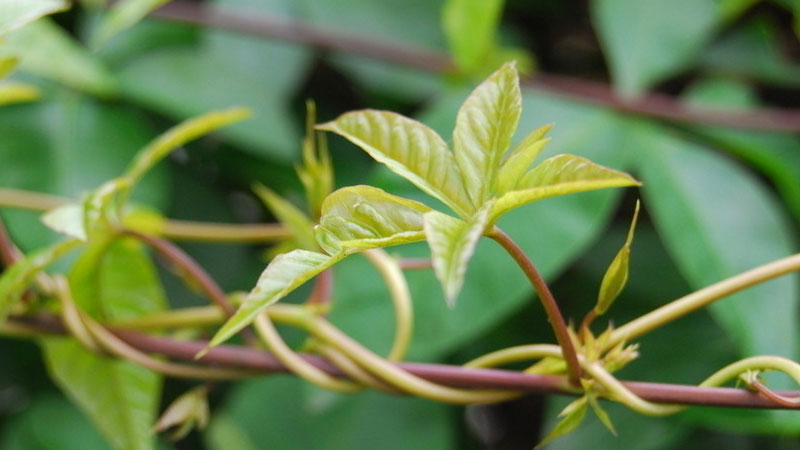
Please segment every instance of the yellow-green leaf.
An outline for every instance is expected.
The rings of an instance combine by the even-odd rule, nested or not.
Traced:
[[[60,242],[49,247],[41,249],[27,255],[4,270],[0,276],[0,325],[5,320],[14,305],[21,299],[22,295],[37,274],[62,256],[77,246],[81,242],[76,240],[69,240]]]
[[[617,436],[617,432],[609,415],[601,406],[598,400],[596,395],[592,394],[588,395],[590,405],[598,418],[605,427],[615,436]]]
[[[490,224],[503,214],[519,206],[535,201],[555,196],[613,187],[633,186],[641,184],[627,173],[608,168],[594,163],[585,158],[572,155],[562,154],[547,159],[523,176],[516,190],[506,193],[497,200],[490,215]]]
[[[92,47],[98,47],[104,44],[115,35],[135,25],[150,12],[171,0],[122,0],[115,3],[104,19],[97,32],[92,40]]]
[[[69,8],[69,2],[65,0],[0,0],[0,36],[14,30],[22,27],[29,23],[34,21],[45,15],[51,14],[65,10]]]
[[[41,216],[41,220],[46,226],[55,231],[80,240],[85,242],[88,238],[84,224],[84,211],[81,204],[71,203],[61,206],[49,211]]]
[[[253,321],[260,312],[287,295],[296,288],[342,259],[345,255],[341,253],[331,256],[319,253],[298,249],[291,252],[277,256],[264,270],[252,291],[246,296],[238,310],[220,329],[214,336],[209,345],[213,347],[222,343]]]
[[[186,436],[192,428],[203,429],[207,426],[209,420],[210,414],[207,396],[208,392],[208,387],[204,385],[190,390],[180,396],[174,401],[170,405],[164,412],[154,426],[154,431],[161,432],[173,427],[177,427],[177,430],[170,435],[170,439],[174,440],[178,440]]]
[[[562,418],[549,434],[536,446],[537,449],[557,438],[573,432],[582,422],[586,415],[588,398],[584,396],[568,404],[566,408],[558,415]]]
[[[312,251],[318,249],[313,229],[314,225],[306,214],[300,210],[287,200],[279,196],[262,184],[257,183],[252,186],[253,190],[280,222],[290,229],[297,245],[303,249]]]
[[[491,208],[492,201],[479,210],[467,222],[436,211],[431,211],[424,214],[424,230],[431,252],[434,271],[443,288],[446,300],[449,306],[454,306],[456,298],[462,287],[468,263],[474,251],[478,241],[487,226],[488,218],[488,212]]]
[[[187,143],[226,125],[240,121],[250,116],[250,111],[245,108],[230,108],[230,109],[211,112],[185,121],[172,128],[158,137],[136,155],[126,174],[131,180],[131,184],[135,184],[143,175],[162,159],[175,149]]]
[[[9,82],[8,81],[0,83],[0,106],[4,105],[27,102],[38,100],[40,94],[39,90],[34,86],[25,83]]]
[[[496,31],[503,5],[503,0],[448,0],[444,5],[442,11],[442,27],[447,40],[450,51],[457,66],[466,73],[472,74],[478,71],[489,55],[496,46]]]
[[[300,180],[304,187],[312,217],[318,218],[321,213],[321,207],[324,200],[333,190],[334,182],[334,176],[325,133],[315,131],[316,109],[314,102],[307,100],[306,133],[302,143],[302,154],[303,164],[295,168]]]
[[[15,70],[19,62],[19,58],[11,56],[7,57],[0,58],[0,79],[4,78]]]
[[[638,201],[637,201],[633,218],[625,242],[612,261],[607,270],[601,283],[597,303],[593,310],[598,316],[604,314],[624,288],[628,280],[629,268],[630,250],[638,217],[640,206]]]
[[[371,186],[360,185],[342,188],[329,195],[323,203],[320,224],[317,228],[317,240],[324,249],[331,254],[343,249],[362,249],[384,247],[418,241],[425,239],[423,228],[423,214],[432,210],[424,204],[389,194],[382,190]]]
[[[476,209],[481,207],[492,195],[491,191],[502,158],[509,147],[521,113],[521,96],[518,76],[515,63],[511,62],[504,65],[473,91],[459,110],[453,135],[454,155],[458,166],[462,174],[467,191]]]
[[[516,188],[523,175],[529,168],[549,141],[549,139],[544,137],[553,125],[545,125],[534,130],[517,145],[500,167],[495,183],[494,191],[496,195],[501,195]]]
[[[455,159],[446,144],[438,134],[422,123],[391,112],[372,110],[363,110],[344,114],[334,121],[319,125],[318,128],[339,134],[359,146],[379,162],[385,164],[390,170],[407,179],[424,191],[442,201],[460,215],[468,217],[474,209],[465,189],[461,174],[456,164]]]

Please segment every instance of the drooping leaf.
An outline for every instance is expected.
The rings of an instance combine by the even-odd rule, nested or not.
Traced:
[[[585,417],[588,405],[587,401],[588,397],[584,396],[568,404],[566,408],[558,414],[561,419],[545,438],[535,448],[540,448],[557,438],[575,431],[583,421]]]
[[[634,96],[643,92],[652,85],[688,67],[700,53],[704,45],[710,40],[720,21],[715,0],[677,0],[666,2],[659,0],[598,0],[590,3],[593,23],[604,50],[615,86],[623,95]]]
[[[549,139],[544,137],[553,125],[545,125],[534,130],[527,136],[515,147],[501,166],[495,180],[494,192],[498,195],[502,195],[516,188],[524,173],[527,171],[544,148],[549,143]]]
[[[287,295],[292,291],[343,258],[344,252],[331,256],[319,253],[298,249],[288,253],[279,255],[270,262],[257,281],[256,285],[246,297],[237,311],[216,333],[209,345],[213,347],[220,344],[251,323],[261,311]]]
[[[385,164],[390,170],[407,179],[424,191],[445,203],[461,216],[468,216],[474,209],[467,193],[454,157],[445,143],[437,133],[421,123],[391,112],[371,110],[364,110],[344,114],[335,120],[318,126],[318,128],[336,133],[346,138],[363,149],[379,162]]]
[[[691,286],[698,289],[759,265],[796,252],[788,225],[772,195],[759,181],[731,161],[701,146],[677,138],[660,128],[642,127],[638,148],[647,149],[640,154],[637,162],[644,181],[644,194],[655,224],[667,245],[667,249]],[[798,355],[796,318],[786,312],[797,308],[798,296],[795,276],[785,276],[728,297],[709,305],[710,312],[736,341],[743,356],[758,354],[774,354],[792,358]]]
[[[335,253],[340,248],[361,249],[383,247],[418,241],[425,239],[423,228],[423,214],[432,210],[424,204],[389,194],[378,188],[364,185],[341,188],[327,197],[322,207],[322,215],[318,229],[318,240],[329,253]],[[332,242],[320,238],[322,232],[333,240]]]
[[[611,169],[594,163],[585,158],[572,155],[562,154],[547,159],[523,176],[516,189],[505,194],[497,200],[490,214],[490,223],[508,211],[524,204],[550,197],[613,187],[635,186],[640,183],[626,173]]]
[[[25,83],[9,82],[0,82],[0,106],[17,103],[30,102],[38,99],[40,96],[39,90],[34,86]]]
[[[133,26],[146,16],[146,15],[171,0],[124,0],[116,2],[107,14],[92,40],[93,47],[100,47],[115,35]]]
[[[172,151],[186,143],[212,132],[217,129],[242,120],[250,116],[250,111],[245,108],[230,108],[230,109],[211,112],[182,122],[161,135],[138,153],[127,171],[126,176],[130,178],[133,185],[149,170]]]
[[[78,90],[102,96],[109,96],[116,91],[116,80],[103,64],[64,30],[47,17],[28,25],[19,30],[4,37],[4,42],[0,49],[0,56],[15,56],[20,58],[19,70],[53,80]]]
[[[488,221],[488,214],[492,206],[491,200],[467,221],[460,220],[434,210],[424,214],[424,225],[425,235],[430,248],[434,271],[443,288],[446,300],[449,306],[453,307],[464,282],[464,276],[470,259],[475,250],[478,241],[485,231]]]
[[[602,280],[596,304],[594,310],[597,315],[603,315],[622,291],[627,283],[629,270],[630,252],[639,211],[639,202],[637,201],[634,214],[625,242],[610,264]]]
[[[480,68],[497,44],[495,35],[503,7],[504,0],[449,0],[443,5],[442,14],[442,25],[444,33],[447,39],[450,52],[459,69],[468,74],[473,74]]]
[[[491,189],[494,185],[500,163],[506,151],[509,147],[521,113],[521,96],[517,71],[514,63],[506,63],[473,91],[459,110],[453,135],[454,156],[463,177],[464,184],[475,208],[480,208],[492,196]]]
[[[84,349],[74,339],[66,337],[55,337],[42,340],[45,361],[55,382],[82,410],[115,448],[123,450],[149,450],[155,448],[151,429],[156,417],[162,382],[162,376],[132,363],[99,356]],[[75,301],[83,310],[99,319],[111,321],[131,319],[165,310],[166,303],[157,273],[140,243],[126,238],[113,244],[98,242],[93,245],[79,258],[69,276],[70,284]]]
[[[60,242],[52,246],[35,251],[25,256],[6,269],[0,276],[0,323],[4,322],[13,306],[20,300],[23,294],[38,273],[50,265],[63,255],[76,247],[80,241],[72,240]]]
[[[299,248],[306,250],[313,251],[318,248],[313,228],[314,226],[309,217],[290,202],[274,193],[273,191],[258,182],[252,186],[254,191],[279,221],[291,230]]]
[[[0,3],[0,36],[20,28],[31,22],[36,20],[43,16],[59,12],[69,8],[69,2],[65,0],[2,0]]]

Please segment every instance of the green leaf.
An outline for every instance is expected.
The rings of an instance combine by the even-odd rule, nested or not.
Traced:
[[[64,30],[48,18],[44,18],[4,37],[4,43],[0,47],[0,56],[15,56],[20,58],[19,70],[59,82],[74,89],[102,96],[108,96],[116,92],[116,81],[107,68]]]
[[[496,177],[494,191],[497,195],[502,195],[516,188],[523,175],[530,167],[547,144],[549,143],[550,139],[544,137],[553,125],[545,125],[534,130],[527,136],[515,147],[501,166]]]
[[[246,297],[237,311],[217,332],[209,344],[211,347],[221,344],[254,320],[258,314],[270,305],[276,302],[307,281],[342,259],[345,255],[341,253],[331,256],[319,253],[298,249],[288,253],[279,255],[270,262],[257,281],[256,285]]]
[[[120,449],[154,449],[154,442],[151,427],[155,420],[159,402],[162,380],[161,376],[132,363],[96,355],[84,349],[73,338],[55,337],[42,340],[45,360],[53,380],[85,413],[114,447]],[[94,244],[79,258],[69,276],[70,283],[75,301],[84,310],[99,319],[109,321],[131,319],[165,310],[166,303],[157,273],[140,243],[130,239],[124,239],[110,245],[104,241]]]
[[[615,436],[618,434],[609,415],[601,406],[598,400],[596,395],[591,395],[591,393],[588,397],[589,404],[592,408],[598,418],[605,427]]]
[[[211,112],[182,122],[161,135],[138,153],[131,164],[125,175],[131,179],[131,184],[135,184],[148,171],[171,152],[177,148],[187,143],[232,123],[240,121],[250,116],[250,111],[245,108],[230,108],[230,109]]]
[[[11,104],[35,101],[40,97],[40,93],[38,89],[31,85],[25,83],[7,82],[8,81],[0,83],[0,106]]]
[[[326,197],[333,191],[334,183],[334,175],[325,134],[314,129],[316,121],[316,105],[309,100],[306,105],[307,109],[306,126],[306,134],[302,143],[302,156],[303,164],[295,168],[299,178],[305,189],[306,197],[313,217],[318,218],[321,213],[322,204]]]
[[[598,0],[590,3],[591,12],[594,26],[604,50],[615,86],[620,93],[629,96],[639,95],[654,84],[689,67],[713,35],[720,21],[715,0],[677,0],[666,2],[659,0]]]
[[[622,291],[627,283],[629,271],[630,250],[632,243],[640,206],[638,201],[637,201],[632,221],[624,244],[612,261],[603,277],[598,295],[598,299],[594,309],[595,313],[599,316],[605,314],[614,301]]]
[[[563,410],[558,415],[561,419],[545,438],[535,448],[540,448],[550,442],[557,438],[568,434],[576,430],[585,417],[588,404],[586,395],[572,402]]]
[[[210,414],[207,395],[208,393],[208,386],[202,385],[186,392],[173,401],[160,417],[154,426],[154,430],[158,432],[162,432],[170,428],[178,426],[178,429],[169,437],[173,440],[178,440],[184,437],[195,427],[201,430],[207,426]]]
[[[453,137],[454,155],[461,172],[467,192],[476,209],[482,207],[492,196],[491,189],[494,185],[501,159],[509,147],[521,113],[521,96],[517,71],[514,63],[506,63],[472,92],[458,112]]]
[[[434,210],[424,214],[424,227],[426,239],[431,250],[431,256],[435,273],[442,285],[447,303],[452,308],[455,304],[456,298],[462,287],[468,263],[475,250],[478,241],[485,231],[488,221],[488,213],[492,206],[491,200],[467,221],[460,220]]]
[[[19,58],[15,57],[5,57],[0,59],[0,80],[6,77],[15,70],[19,62]]]
[[[62,0],[2,0],[0,3],[0,36],[20,28],[31,22],[36,20],[43,16],[59,12],[69,8],[69,2]]]
[[[313,228],[314,226],[309,217],[290,202],[282,198],[260,183],[256,183],[252,187],[253,190],[269,209],[278,220],[292,231],[294,238],[301,249],[313,251],[318,249]]]
[[[442,25],[444,33],[447,39],[450,52],[458,67],[467,74],[472,74],[478,71],[496,45],[496,33],[503,7],[504,0],[449,0],[443,5],[442,14]]]
[[[440,136],[422,123],[391,112],[371,110],[364,110],[344,114],[335,120],[318,126],[319,129],[334,132],[346,138],[363,149],[379,162],[385,164],[390,170],[407,179],[427,193],[442,201],[460,215],[469,217],[469,212],[474,210],[467,193],[454,157]]]
[[[654,222],[675,262],[693,288],[698,289],[767,262],[789,255],[796,251],[788,224],[773,195],[752,175],[733,162],[704,147],[676,138],[659,127],[641,127],[638,147],[647,150],[637,154],[639,169],[645,183],[643,191]],[[794,358],[798,356],[798,336],[795,316],[785,313],[798,308],[797,276],[785,276],[728,297],[709,305],[710,312],[737,343],[742,356],[773,354]]]
[[[0,323],[4,322],[11,310],[21,298],[23,294],[37,274],[78,245],[80,241],[70,240],[61,242],[49,247],[38,250],[25,256],[3,271],[0,277]]]
[[[58,232],[82,241],[87,241],[88,237],[84,223],[84,210],[82,204],[70,203],[47,212],[41,218],[42,222],[51,229]]]
[[[114,4],[93,37],[92,42],[92,47],[100,47],[117,34],[133,26],[146,16],[147,14],[171,0],[122,0]]]
[[[419,241],[425,238],[423,230],[423,214],[432,210],[424,204],[389,194],[382,190],[371,186],[352,186],[339,189],[327,197],[322,207],[322,216],[317,230],[319,243],[330,253],[335,253],[338,248],[353,249],[364,249],[390,246]]]
[[[606,188],[632,186],[641,184],[628,174],[596,164],[585,158],[572,155],[562,154],[547,159],[523,176],[518,185],[516,190],[508,192],[498,199],[493,208],[490,215],[490,223],[494,222],[497,218],[511,210],[527,203],[551,197]]]

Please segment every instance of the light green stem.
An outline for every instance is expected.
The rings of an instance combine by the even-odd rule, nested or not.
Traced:
[[[395,320],[395,334],[393,343],[387,359],[393,361],[400,361],[404,358],[411,340],[413,327],[413,314],[411,297],[406,279],[398,263],[382,249],[372,249],[362,253],[373,264],[380,273],[389,289],[393,304]]]
[[[109,326],[120,329],[132,329],[145,331],[184,328],[196,328],[214,325],[221,323],[227,318],[224,312],[216,305],[208,306],[184,308],[161,312],[146,316],[119,321],[111,322]]]

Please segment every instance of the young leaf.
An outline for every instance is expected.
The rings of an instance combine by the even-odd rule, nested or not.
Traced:
[[[51,210],[41,216],[41,220],[46,226],[55,231],[80,240],[85,242],[88,238],[84,224],[84,212],[82,204],[70,203]]]
[[[549,139],[544,137],[548,131],[552,128],[552,125],[545,125],[534,130],[519,143],[500,167],[495,183],[494,192],[499,195],[503,194],[516,188],[525,171],[527,171],[543,149],[549,143]]]
[[[119,33],[131,27],[137,23],[149,13],[171,0],[123,0],[115,3],[100,26],[92,40],[92,46],[96,48],[101,46],[114,36]]]
[[[547,159],[523,176],[516,190],[508,192],[497,200],[490,215],[490,223],[495,221],[498,217],[512,209],[527,203],[555,196],[613,187],[633,186],[641,184],[626,173],[604,167],[579,156],[563,154]]]
[[[461,216],[468,217],[474,209],[465,189],[461,174],[453,156],[446,144],[438,134],[423,124],[394,113],[374,110],[364,110],[344,114],[334,121],[319,125],[318,129],[330,131],[339,134],[360,147],[376,160],[386,165],[390,170],[407,179],[424,191],[445,203]]]
[[[473,91],[459,110],[453,135],[454,156],[463,177],[467,192],[476,208],[481,207],[492,195],[491,191],[502,157],[509,147],[521,113],[521,96],[518,75],[514,62],[504,65]]]
[[[491,208],[492,203],[490,201],[466,222],[436,211],[431,211],[424,214],[424,230],[431,251],[434,270],[437,277],[441,282],[448,305],[453,308],[457,296],[462,287],[467,266],[479,239],[487,226],[488,218],[488,212]]]
[[[0,83],[0,106],[4,105],[27,102],[38,100],[40,94],[39,90],[34,86],[24,83],[8,82]]]
[[[36,275],[59,258],[77,246],[81,242],[76,240],[69,240],[60,242],[50,247],[38,250],[19,260],[5,270],[0,277],[0,323],[4,322],[12,307],[21,299],[22,295]]]
[[[446,37],[450,51],[457,66],[464,72],[470,74],[476,72],[486,60],[489,54],[496,46],[495,35],[503,5],[503,0],[448,0],[444,5],[442,11],[442,27]]]
[[[334,181],[334,176],[326,138],[324,133],[315,131],[316,109],[314,102],[307,100],[306,133],[302,143],[302,153],[303,165],[294,167],[304,188],[311,213],[314,218],[319,217],[323,200],[333,191]]]
[[[598,400],[596,395],[590,394],[589,393],[588,397],[590,405],[598,418],[605,427],[615,436],[617,436],[617,432],[609,415],[601,406]]]
[[[245,108],[232,108],[224,110],[215,111],[184,121],[158,137],[138,153],[129,167],[126,174],[131,180],[131,184],[135,184],[150,169],[173,150],[187,143],[226,125],[243,120],[250,116],[250,111]]]
[[[551,431],[535,448],[540,448],[555,439],[570,433],[574,431],[581,423],[585,417],[587,408],[587,396],[583,396],[567,405],[563,411],[558,416],[563,418]]]
[[[20,28],[29,23],[34,21],[43,16],[65,10],[69,8],[69,2],[65,0],[0,0],[0,36],[14,30]]]
[[[342,259],[345,255],[341,253],[331,256],[299,249],[288,253],[280,255],[270,262],[259,278],[255,287],[246,297],[237,312],[220,328],[208,346],[212,347],[221,344],[254,320],[258,314],[270,305],[276,302],[307,281]]]
[[[195,427],[201,430],[207,426],[210,414],[207,396],[208,392],[208,387],[204,385],[199,387],[194,388],[178,397],[164,412],[154,426],[154,431],[161,432],[173,427],[178,427],[169,437],[173,440],[178,440],[184,437]]]
[[[599,316],[604,314],[624,288],[628,278],[629,268],[630,250],[637,221],[640,207],[639,201],[637,201],[632,221],[624,244],[612,261],[603,278],[599,292],[596,306],[594,308],[595,313]]]
[[[314,226],[308,216],[288,201],[279,196],[262,184],[257,183],[252,186],[253,190],[280,222],[289,228],[293,233],[293,237],[300,248],[312,251],[318,248],[315,237],[313,228]]]
[[[378,188],[363,185],[347,187],[337,190],[326,198],[322,206],[322,215],[317,231],[317,241],[330,253],[336,253],[337,248],[352,248],[361,249],[383,247],[424,240],[425,236],[423,230],[423,214],[432,210],[424,204],[389,194]]]

